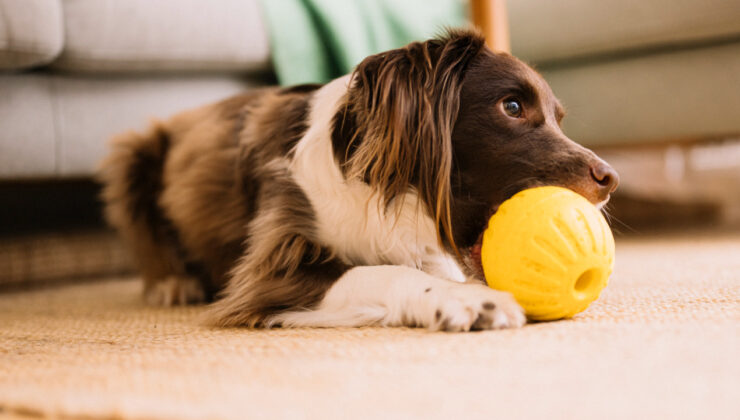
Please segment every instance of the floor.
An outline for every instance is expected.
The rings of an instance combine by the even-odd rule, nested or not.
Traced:
[[[218,330],[200,326],[201,308],[151,309],[139,302],[139,282],[130,278],[0,295],[0,417],[15,418],[61,417],[94,419],[399,418],[664,419],[739,419],[740,411],[740,235],[691,236],[620,240],[617,244],[617,265],[610,284],[596,303],[572,320],[532,324],[518,330],[455,334],[427,332],[419,329]]]

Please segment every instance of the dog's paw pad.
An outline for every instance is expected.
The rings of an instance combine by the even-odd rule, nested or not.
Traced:
[[[510,294],[494,290],[482,285],[458,285],[447,290],[440,298],[439,308],[435,310],[433,320],[429,329],[444,331],[460,331],[483,330],[520,327],[527,323],[523,311]]]

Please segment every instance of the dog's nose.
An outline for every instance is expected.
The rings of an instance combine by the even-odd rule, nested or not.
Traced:
[[[601,195],[605,196],[616,190],[619,183],[619,177],[616,171],[609,165],[603,162],[600,162],[590,167],[591,175],[593,179],[599,186],[599,191]]]

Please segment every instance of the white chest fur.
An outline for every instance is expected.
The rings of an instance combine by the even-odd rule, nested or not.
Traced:
[[[332,120],[347,89],[350,78],[346,75],[326,85],[315,94],[309,119],[309,128],[296,147],[291,169],[295,181],[302,188],[312,204],[317,220],[319,240],[332,248],[341,259],[348,263],[358,265],[377,265],[384,264],[401,265],[418,268],[438,276],[463,283],[465,277],[455,260],[439,246],[434,221],[429,217],[413,192],[407,193],[403,200],[396,200],[401,209],[393,208],[385,210],[379,203],[380,197],[366,184],[358,180],[346,180],[334,158],[331,139]]]

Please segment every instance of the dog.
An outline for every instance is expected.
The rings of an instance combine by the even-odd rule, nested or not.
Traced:
[[[219,326],[272,327],[405,326],[447,331],[464,331],[520,327],[526,320],[521,308],[509,294],[484,286],[480,260],[480,242],[488,220],[502,202],[522,189],[552,184],[572,189],[601,207],[619,183],[617,173],[594,153],[566,137],[559,126],[565,112],[542,76],[510,54],[492,52],[477,31],[449,30],[440,37],[368,57],[351,74],[325,84],[257,90],[177,115],[165,122],[156,122],[143,134],[132,132],[113,139],[111,153],[100,166],[106,217],[130,246],[143,276],[145,300],[158,306],[213,301],[208,312],[210,323]]]

